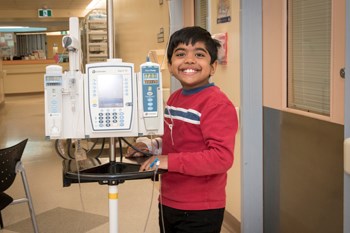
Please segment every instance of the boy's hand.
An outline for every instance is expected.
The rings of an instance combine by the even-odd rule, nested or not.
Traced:
[[[161,155],[157,156],[153,156],[144,162],[141,166],[139,171],[141,172],[144,171],[150,171],[154,170],[159,169],[167,170],[168,168],[168,156],[166,155]],[[157,163],[157,159],[158,161],[158,166]]]
[[[132,147],[128,147],[127,150],[127,152],[125,156],[127,158],[142,157],[145,155],[133,149]],[[147,145],[145,143],[141,142],[136,142],[136,143],[132,145],[137,148],[141,151],[144,152],[149,153],[149,149]]]

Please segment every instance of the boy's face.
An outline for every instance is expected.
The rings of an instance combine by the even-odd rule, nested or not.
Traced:
[[[217,60],[212,64],[210,64],[211,59],[210,55],[205,46],[204,42],[198,42],[193,45],[180,44],[174,49],[173,54],[171,59],[171,63],[168,63],[168,68],[170,72],[176,79],[180,81],[184,89],[191,89],[205,85],[209,83],[209,77],[214,74],[217,66]]]

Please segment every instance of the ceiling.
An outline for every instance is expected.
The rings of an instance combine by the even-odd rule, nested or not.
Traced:
[[[19,26],[40,27],[44,27],[48,28],[48,31],[60,31],[69,30],[69,17],[84,17],[88,11],[86,9],[87,5],[92,1],[90,0],[0,0],[0,26]],[[52,17],[39,18],[38,15],[38,9],[52,9]]]

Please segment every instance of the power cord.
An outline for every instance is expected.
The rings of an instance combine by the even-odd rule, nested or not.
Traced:
[[[152,208],[154,194],[156,178],[158,172],[159,164],[160,166],[160,161],[157,156],[154,161],[151,163],[150,168],[153,168],[155,165],[155,168],[153,178],[153,182],[151,198],[150,204],[147,216],[146,221],[144,228],[143,233],[146,233],[146,231],[148,224],[151,211],[151,206]]]
[[[162,227],[162,233],[165,233],[164,217],[163,212],[162,196],[161,187],[161,174],[159,177],[160,186],[159,187],[159,198],[160,210],[161,226],[159,227]]]
[[[82,211],[85,215],[86,211],[85,206],[82,193],[82,189],[80,175],[80,167],[79,162],[83,162],[87,160],[80,160],[76,158],[75,161],[77,173],[78,184],[79,192],[79,196],[80,202],[82,209]],[[85,224],[81,222],[83,220],[79,220],[80,223],[79,224],[83,226],[85,229]],[[76,148],[76,152],[74,153],[82,153],[78,151],[80,149]],[[79,156],[74,156],[77,157],[79,158]]]
[[[149,157],[154,155],[153,154],[153,153],[146,152],[142,151],[133,145],[123,138],[120,139],[123,141],[129,146],[136,151],[143,154],[144,155]]]

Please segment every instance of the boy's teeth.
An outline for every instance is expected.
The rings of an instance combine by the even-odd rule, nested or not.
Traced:
[[[196,71],[192,69],[187,69],[185,70],[184,71],[184,72],[188,73],[192,73]]]

